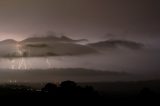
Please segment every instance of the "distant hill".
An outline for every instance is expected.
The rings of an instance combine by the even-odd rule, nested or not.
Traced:
[[[8,44],[16,44],[18,42],[12,39],[7,39],[0,42],[1,45]]]
[[[105,40],[107,41],[102,41],[94,43],[92,43],[88,44],[88,46],[98,49],[106,49],[113,48],[111,49],[120,48],[125,48],[137,50],[137,49],[141,49],[145,46],[142,44],[137,42],[126,40]]]
[[[0,42],[0,56],[3,57],[16,57],[20,55],[17,55],[18,50],[20,49],[22,53],[21,56],[30,57],[57,56],[67,56],[84,55],[94,53],[99,53],[99,51],[107,50],[108,51],[111,49],[118,49],[125,48],[133,50],[139,50],[143,48],[145,46],[142,44],[137,42],[126,40],[110,40],[102,41],[94,43],[90,43],[85,45],[79,44],[76,42],[86,41],[88,40],[84,39],[74,40],[68,37],[64,36],[59,37],[53,36],[49,36],[45,37],[31,37],[19,42],[16,41],[11,39],[8,39]],[[19,46],[20,46],[20,48],[16,47]]]
[[[17,51],[16,48],[18,42],[14,40],[10,39],[6,39],[8,40],[4,40],[0,42],[0,57],[7,57],[5,56],[9,57],[15,55],[16,51]]]
[[[6,40],[0,42],[0,56],[3,57],[16,57],[20,55],[17,55],[18,49],[19,49],[22,51],[22,55],[21,56],[31,57],[36,56],[34,57],[43,56],[59,56],[76,55],[81,55],[85,54],[94,53],[97,51],[93,49],[84,45],[81,45],[74,42],[77,42],[82,41],[86,39],[74,40],[68,37],[64,36],[58,37],[52,36],[48,36],[46,37],[34,37],[28,38],[22,41],[18,42],[14,40],[10,39]],[[21,47],[19,48],[17,47],[18,44]]]
[[[41,82],[60,81],[67,80],[71,80],[85,82],[90,82],[105,81],[116,80],[127,79],[129,76],[129,78],[133,76],[132,74],[126,72],[110,71],[95,70],[91,69],[79,68],[54,68],[52,69],[39,69],[31,70],[33,69],[27,70],[1,70],[1,75],[0,73],[1,80],[0,82],[4,81],[13,80],[22,81],[22,82],[27,80],[32,82],[36,81]]]
[[[55,36],[51,36],[41,37],[31,37],[26,39],[20,42],[23,43],[32,43],[43,42],[47,42],[45,43],[50,42],[61,42],[65,43],[63,42],[68,43],[72,43],[84,41],[87,41],[87,39],[83,39],[75,40],[63,35],[64,36],[59,37]]]
[[[85,54],[94,53],[97,51],[89,47],[82,45],[74,43],[82,40],[74,40],[68,37],[64,36],[59,37],[53,36],[49,36],[47,37],[34,37],[26,39],[20,42],[20,44],[22,44],[24,48],[29,49],[30,51],[29,55],[32,56],[56,56],[73,55],[80,55]]]
[[[57,43],[53,42],[43,43],[41,41],[41,43],[30,44],[24,45],[24,49],[25,48],[28,50],[30,50],[30,56],[56,56],[71,55],[80,55],[85,54],[94,53],[97,51],[93,49],[86,46],[81,45],[72,43],[63,43],[55,42]]]
[[[52,69],[55,71],[51,72],[55,75],[68,75],[73,76],[71,75],[76,76],[124,76],[131,75],[129,73],[125,72],[119,72],[113,71],[109,71],[105,70],[107,71],[95,70],[91,69],[79,68],[67,68],[65,69],[61,68],[57,69],[59,68],[55,69]],[[48,70],[49,72],[52,70]]]

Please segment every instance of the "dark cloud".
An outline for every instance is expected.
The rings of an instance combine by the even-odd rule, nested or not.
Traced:
[[[112,33],[117,33],[118,36],[122,36],[125,31],[127,31],[130,33],[128,35],[138,36],[142,36],[146,37],[147,36],[152,37],[159,36],[160,20],[159,22],[160,16],[159,12],[160,8],[159,6],[160,4],[159,0],[66,0],[68,1],[60,0],[4,0],[0,0],[0,24],[1,24],[0,28],[1,36],[4,37],[12,37],[18,36],[17,39],[29,36],[34,33],[43,33],[49,30],[53,30],[57,32],[62,32],[66,33],[70,36],[77,37],[85,37],[89,38],[96,39],[105,34],[109,32]]]

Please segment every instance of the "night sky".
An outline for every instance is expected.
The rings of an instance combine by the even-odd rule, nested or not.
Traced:
[[[19,52],[19,47],[23,47],[23,43],[16,42],[16,43],[12,40],[8,40],[8,42],[0,42],[0,72],[3,69],[14,69],[20,64],[21,67],[24,63],[24,67],[30,67],[27,69],[37,69],[37,67],[40,69],[47,69],[51,66],[54,68],[79,68],[100,70],[107,71],[126,72],[130,74],[141,74],[151,78],[155,78],[155,74],[159,79],[160,73],[160,54],[160,10],[160,0],[0,0],[0,40],[10,39],[14,39],[18,41],[22,41],[23,39],[35,36],[39,37],[43,36],[47,36],[48,33],[54,33],[61,39],[59,36],[64,35],[71,38],[71,40],[76,39],[86,39],[90,40],[85,44],[69,43],[64,44],[58,42],[57,44],[53,41],[47,41],[50,45],[45,44],[39,45],[29,45],[32,49],[34,54],[43,55],[39,58],[25,58],[24,59],[22,55],[22,60],[18,58],[14,59],[10,57],[9,53],[13,52],[12,57],[15,52],[15,50]],[[86,54],[81,56],[77,55],[66,56],[65,54],[72,52],[79,53],[84,52],[92,50],[91,51],[97,50],[97,54]],[[97,42],[101,44],[106,46],[104,50],[100,48],[93,47],[92,44]],[[51,54],[60,53],[54,57],[44,57],[43,52]],[[112,48],[110,49],[107,48],[106,43],[102,42],[113,39],[113,42],[107,43]],[[139,44],[144,46],[140,49],[133,49],[132,47]],[[3,59],[3,55],[8,56],[8,58]],[[121,48],[121,45],[128,48]],[[44,41],[39,43],[44,43],[45,40],[42,38]],[[52,53],[48,50],[53,50]],[[116,44],[117,48],[113,46]],[[99,52],[103,51],[100,55]],[[47,78],[52,78],[52,76],[48,77]],[[92,78],[96,80],[96,78]]]
[[[26,38],[35,34],[39,35],[51,31],[58,33],[63,33],[68,36],[75,38],[87,38],[92,41],[110,38],[111,37],[118,37],[128,39],[134,39],[142,41],[146,41],[150,40],[159,39],[160,29],[160,12],[159,14],[160,6],[160,0],[0,0],[0,33],[1,39],[12,38],[19,40]]]

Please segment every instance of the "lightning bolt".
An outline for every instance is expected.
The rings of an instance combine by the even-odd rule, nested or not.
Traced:
[[[19,63],[18,67],[19,71],[21,69],[23,69],[23,66],[26,71],[27,69],[27,65],[25,59],[22,57]]]
[[[48,70],[49,69],[51,68],[51,64],[48,58],[46,58],[46,62],[48,66]]]
[[[15,59],[11,60],[11,69],[14,70],[15,68],[15,60],[13,60]]]
[[[21,69],[27,70],[27,66],[25,58],[23,56],[23,52],[21,48],[21,45],[18,44],[17,47],[17,52],[19,56],[22,56],[18,63],[18,67],[19,71]]]

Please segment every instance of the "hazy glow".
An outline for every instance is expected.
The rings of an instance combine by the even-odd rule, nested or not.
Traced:
[[[51,67],[51,64],[48,58],[46,58],[46,62],[48,65],[48,69],[52,68]]]
[[[0,41],[8,39],[13,39],[17,41],[20,41],[26,38],[25,35],[16,34],[12,33],[0,33]]]
[[[53,45],[44,44],[45,48],[40,49],[40,47],[36,48],[32,45],[26,45],[26,48],[23,47],[23,43],[15,45],[11,43],[4,45],[0,46],[0,56],[2,55],[0,58],[0,77],[3,78],[3,71],[14,72],[18,71],[27,70],[23,72],[25,72],[34,71],[38,69],[46,71],[47,69],[54,70],[51,68],[80,68],[109,71],[126,71],[130,73],[147,75],[147,73],[155,74],[160,75],[158,70],[160,69],[160,51],[159,47],[160,43],[160,22],[159,20],[160,0],[0,0],[0,41],[8,39],[13,39],[17,41],[21,41],[26,38],[35,37],[47,36],[49,31],[54,31],[56,36],[64,35],[69,37],[72,39],[87,39],[90,41],[86,43],[92,42],[103,41],[109,39],[115,39],[130,40],[142,43],[148,48],[147,50],[137,51],[121,50],[116,49],[112,50],[106,50],[105,53],[102,53],[94,55],[76,55],[64,56],[58,54],[67,51],[65,47],[57,46],[57,48],[50,48]],[[49,49],[55,54],[54,57],[43,57],[48,54]],[[9,79],[13,76],[6,75],[10,82],[17,82],[14,78],[11,80]],[[38,58],[32,57],[40,53],[44,54],[37,56],[43,56]],[[24,73],[24,75],[27,79],[31,77]],[[83,51],[83,49],[78,50],[74,50],[78,52]],[[44,80],[42,75],[39,80]],[[35,75],[40,74],[39,70]],[[12,57],[15,53],[17,57]],[[27,55],[29,56],[25,58],[24,54]],[[80,44],[86,44],[81,41]],[[73,48],[71,44],[69,48]],[[46,41],[50,44],[52,42]],[[34,74],[33,73],[33,78],[35,78]],[[18,77],[22,77],[20,74]],[[99,78],[93,78],[96,80]],[[86,79],[89,80],[88,76]],[[6,58],[4,60],[3,56]]]
[[[12,60],[6,59],[2,59],[1,57],[0,64],[1,69],[8,69],[8,67],[12,67],[12,69],[15,69],[20,65],[19,62],[22,62],[21,66],[24,70],[27,65],[28,70],[29,69],[39,69],[58,68],[85,68],[90,69],[105,70],[122,71],[126,71],[130,73],[135,73],[140,74],[140,73],[144,74],[149,73],[153,73],[154,75],[154,71],[157,71],[160,67],[159,68],[160,57],[159,55],[160,51],[153,52],[151,51],[144,51],[138,52],[138,51],[133,53],[131,52],[122,52],[124,51],[119,52],[113,51],[115,52],[109,52],[105,54],[97,55],[76,56],[49,57],[33,58],[23,58],[24,60],[22,61],[22,58],[17,58],[16,58]],[[25,59],[25,63],[23,62]],[[156,61],[155,59],[156,57]]]
[[[11,69],[14,70],[15,68],[15,62],[17,62],[13,59],[12,61],[11,59]]]
[[[18,64],[17,67],[15,63],[17,62],[13,59],[12,61],[11,59],[11,69],[15,70],[13,69],[17,69],[21,70],[19,69],[27,70],[28,68],[26,61],[26,60],[23,56],[23,54],[22,45],[18,44],[16,46],[18,56],[19,56],[22,58],[18,60]]]
[[[14,70],[18,70],[16,69],[20,70],[24,70],[31,69],[33,68],[31,64],[32,62],[32,60],[27,58],[23,57],[23,52],[27,50],[25,49],[24,49],[22,45],[18,43],[17,42],[16,49],[17,53],[16,51],[17,55],[18,56],[19,56],[18,60],[17,58],[15,58],[10,61],[11,65],[11,69]],[[45,64],[46,62],[47,68],[48,69],[54,68],[52,66],[52,64],[49,59],[49,57],[46,57],[46,60],[44,60]],[[28,48],[29,54],[30,56],[30,51]],[[28,63],[27,61],[28,59]]]
[[[20,70],[21,69],[25,69],[26,71],[27,67],[26,60],[25,61],[24,57],[22,57],[19,63],[18,69]]]

